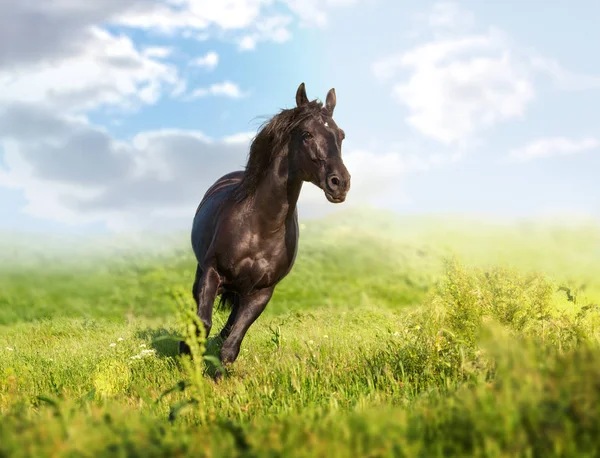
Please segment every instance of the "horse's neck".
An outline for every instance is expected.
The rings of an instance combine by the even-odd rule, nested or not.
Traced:
[[[274,159],[269,169],[257,187],[256,193],[253,200],[255,209],[261,213],[261,218],[270,231],[275,231],[284,227],[289,220],[293,218],[302,185],[302,180],[298,179],[293,173],[290,173],[288,159],[287,155],[283,155]]]

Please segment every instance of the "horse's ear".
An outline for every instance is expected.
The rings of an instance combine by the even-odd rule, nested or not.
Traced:
[[[298,107],[308,104],[309,102],[308,98],[306,93],[305,84],[303,81],[298,88],[296,94],[296,103]]]
[[[327,94],[326,99],[326,108],[329,112],[332,116],[336,105],[336,97],[335,88],[331,88]]]

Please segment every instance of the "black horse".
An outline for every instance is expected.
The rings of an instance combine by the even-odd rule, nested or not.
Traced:
[[[195,214],[191,235],[192,246],[198,263],[192,291],[197,305],[197,313],[204,326],[207,338],[211,331],[213,307],[216,297],[220,295],[220,305],[231,309],[230,316],[220,335],[223,341],[220,356],[222,364],[233,363],[237,358],[242,340],[251,325],[263,311],[271,298],[277,284],[290,272],[296,257],[299,234],[297,210],[297,203],[303,182],[311,182],[323,190],[328,200],[333,203],[343,203],[350,188],[350,175],[341,158],[341,145],[345,135],[332,118],[336,102],[335,88],[327,93],[325,105],[316,100],[309,102],[303,82],[296,92],[296,108],[281,111],[261,128],[251,144],[245,171],[236,171],[223,176],[208,189]],[[189,353],[189,346],[181,341],[180,353]]]

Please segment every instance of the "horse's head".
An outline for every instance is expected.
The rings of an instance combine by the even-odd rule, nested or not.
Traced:
[[[317,110],[309,110],[313,115],[304,117],[300,123],[295,127],[292,133],[290,153],[304,181],[311,182],[323,190],[328,200],[334,203],[340,203],[344,201],[349,190],[351,177],[342,160],[341,151],[342,142],[345,137],[344,131],[336,125],[332,117],[336,104],[335,88],[327,92],[325,106]],[[296,94],[296,103],[298,108],[308,108],[316,102],[309,102],[306,92],[304,82],[299,87]]]

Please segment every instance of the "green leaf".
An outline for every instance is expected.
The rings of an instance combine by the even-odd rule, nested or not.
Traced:
[[[169,422],[174,422],[181,412],[182,410],[191,405],[197,405],[199,401],[193,398],[191,399],[183,400],[173,405],[170,410],[169,417]]]
[[[177,392],[181,392],[185,390],[189,385],[185,380],[180,380],[177,384],[163,392],[160,396],[158,400],[156,401],[157,403],[161,400],[166,396],[172,393]]]

